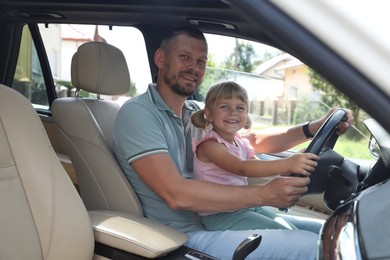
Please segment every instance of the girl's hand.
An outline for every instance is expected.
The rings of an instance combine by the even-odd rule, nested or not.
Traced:
[[[320,157],[316,155],[311,153],[297,153],[286,159],[287,169],[287,173],[281,175],[289,175],[292,173],[305,175],[303,176],[310,176],[311,172],[314,171],[318,164],[317,161]]]

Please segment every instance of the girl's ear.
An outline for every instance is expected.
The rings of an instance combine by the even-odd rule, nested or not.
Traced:
[[[210,108],[209,110],[206,106],[204,109],[204,114],[206,118],[206,120],[208,123],[212,123],[213,119],[212,112],[211,114]]]
[[[247,119],[245,125],[242,127],[245,129],[250,129],[251,125],[252,125],[252,121],[249,115],[248,114]]]

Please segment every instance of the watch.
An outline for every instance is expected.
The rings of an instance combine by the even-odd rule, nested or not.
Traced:
[[[311,122],[312,121],[307,121],[309,122],[304,123],[302,127],[304,134],[307,139],[313,138],[314,137],[313,133],[312,135],[309,129],[309,125]]]

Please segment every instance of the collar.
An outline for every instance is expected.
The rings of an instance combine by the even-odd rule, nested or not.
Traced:
[[[150,84],[149,84],[147,92],[151,100],[159,110],[163,111],[167,111],[168,113],[172,115],[177,116],[173,111],[171,108],[169,108],[160,95],[156,89],[156,84],[152,83]],[[197,110],[196,106],[194,105],[192,101],[186,100],[184,104],[183,111],[183,115],[184,113],[186,111],[194,112],[193,111]]]

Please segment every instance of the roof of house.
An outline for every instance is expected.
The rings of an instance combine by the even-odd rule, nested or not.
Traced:
[[[283,79],[284,75],[282,71],[288,68],[289,68],[302,65],[304,64],[299,60],[287,53],[282,54],[274,57],[262,63],[256,68],[255,73],[261,75],[266,76],[277,79]]]
[[[93,26],[86,27],[86,26],[81,27],[77,27],[73,25],[71,25],[65,24],[61,26],[61,31],[62,39],[65,40],[71,40],[92,41],[94,35],[94,31],[95,27]],[[89,27],[91,27],[91,30],[89,30]]]

